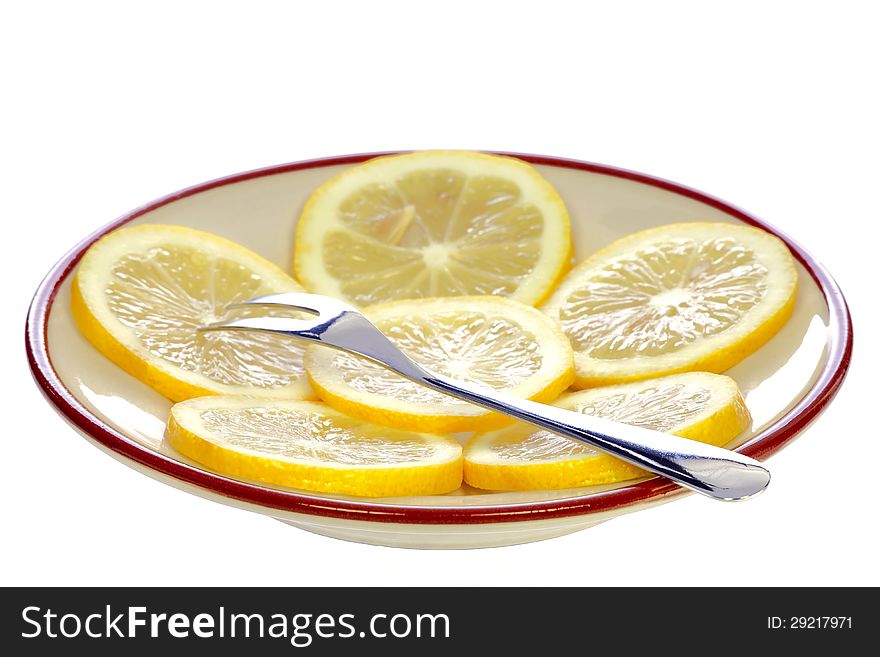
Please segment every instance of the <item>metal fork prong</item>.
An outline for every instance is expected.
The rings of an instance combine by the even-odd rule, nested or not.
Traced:
[[[228,308],[236,308],[258,306],[270,306],[283,307],[319,315],[336,315],[343,311],[354,309],[342,302],[323,296],[297,292],[286,292],[263,295],[229,305]]]
[[[202,332],[209,331],[234,330],[254,330],[273,333],[289,334],[294,333],[299,334],[306,333],[321,325],[321,322],[316,319],[300,319],[281,317],[249,317],[214,323],[199,327],[198,330]]]

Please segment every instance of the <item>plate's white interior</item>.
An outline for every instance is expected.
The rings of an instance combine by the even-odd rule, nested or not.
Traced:
[[[344,167],[332,166],[265,176],[216,188],[173,202],[136,219],[134,223],[160,223],[179,224],[210,231],[239,242],[290,271],[295,222],[309,192]],[[189,462],[164,443],[163,430],[171,403],[109,362],[78,333],[69,310],[70,280],[62,286],[48,320],[48,348],[57,373],[73,394],[100,419],[152,450]],[[648,185],[616,177],[544,165],[538,169],[557,187],[571,214],[578,261],[621,236],[650,226],[683,221],[738,221],[719,210],[692,199]],[[792,407],[811,385],[825,360],[829,335],[827,305],[811,277],[799,266],[800,284],[794,315],[785,328],[758,352],[726,373],[738,382],[754,419],[753,427],[737,439],[739,444],[762,430]],[[514,493],[488,493],[465,487],[447,496],[381,500],[385,503],[454,506],[542,501],[577,496],[600,489],[594,488]]]

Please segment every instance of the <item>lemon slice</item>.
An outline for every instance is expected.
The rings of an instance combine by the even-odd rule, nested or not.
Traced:
[[[72,311],[79,328],[95,347],[120,367],[174,401],[207,394],[245,394],[289,398],[314,397],[302,366],[303,347],[291,340],[253,332],[199,333],[198,326],[222,319],[229,304],[267,293],[302,290],[298,284],[278,267],[233,242],[202,231],[171,225],[143,225],[115,230],[95,243],[83,257],[72,285]]]
[[[562,332],[544,315],[532,307],[500,297],[451,297],[446,298],[391,302],[366,309],[365,314],[400,348],[416,362],[435,372],[461,380],[484,385],[524,398],[549,402],[568,387],[573,377],[572,349]],[[313,345],[306,351],[305,366],[314,388],[322,399],[341,411],[366,420],[397,427],[436,433],[472,430],[505,424],[508,418],[419,385],[363,358]]]
[[[668,225],[632,234],[609,245],[573,269],[541,309],[557,322],[571,341],[575,354],[577,388],[648,378],[683,371],[723,372],[756,350],[781,328],[792,313],[797,287],[797,274],[792,256],[781,239],[759,229],[723,223],[694,223]]]
[[[294,257],[296,276],[309,291],[344,299],[361,306],[401,299],[472,295],[503,295],[531,305],[541,302],[569,267],[571,244],[569,219],[565,206],[555,190],[531,165],[516,159],[465,151],[429,151],[377,158],[343,172],[316,189],[307,202],[298,223]]]
[[[172,446],[182,454],[213,469],[235,477],[302,489],[348,495],[379,497],[440,494],[451,492],[460,486],[462,474],[461,445],[448,437],[404,431],[362,423],[317,402],[275,400],[222,396],[212,396],[187,400],[172,407],[165,435]]]
[[[642,427],[649,428],[720,446],[729,442],[749,426],[751,418],[735,382],[727,376],[700,372],[694,372],[571,393],[556,400],[555,406]],[[612,483],[647,475],[646,471],[584,444],[522,423],[510,427],[473,436],[465,448],[464,480],[473,487],[491,490],[525,490],[558,489]]]

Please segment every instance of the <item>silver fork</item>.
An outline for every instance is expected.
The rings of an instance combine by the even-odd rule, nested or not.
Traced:
[[[302,339],[362,356],[424,386],[537,426],[597,448],[712,498],[723,500],[743,500],[763,491],[770,482],[770,472],[757,461],[733,451],[655,431],[514,397],[487,387],[456,380],[427,370],[413,361],[396,347],[379,329],[354,307],[329,297],[303,293],[281,293],[258,297],[235,305],[240,306],[276,306],[305,312],[316,316],[309,319],[278,317],[247,317],[205,326],[201,330],[236,330],[259,331]]]

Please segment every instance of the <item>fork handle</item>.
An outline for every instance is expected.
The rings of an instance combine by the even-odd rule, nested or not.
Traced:
[[[729,501],[746,499],[764,490],[770,482],[770,472],[756,460],[730,450],[652,430],[579,413],[552,406],[518,398],[436,374],[427,372],[418,381],[438,391],[585,443],[654,473],[664,476],[690,489],[716,499]]]

